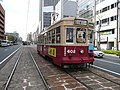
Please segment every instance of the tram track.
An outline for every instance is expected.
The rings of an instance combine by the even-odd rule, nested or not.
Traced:
[[[95,69],[93,70],[89,69],[85,69],[85,71],[83,70],[84,71],[78,70],[74,72],[75,71],[68,71],[64,70],[64,71],[76,80],[81,83],[89,90],[93,90],[102,89],[100,90],[108,89],[119,90],[120,88],[120,82],[117,82],[110,79],[109,76],[107,79],[107,76],[103,76],[108,74],[105,74],[101,75],[95,72],[94,73]]]
[[[20,54],[18,57],[17,61],[15,63],[13,68],[11,72],[5,85],[5,87],[3,87],[3,90],[7,90],[13,76],[17,67],[19,61],[22,54],[22,50]]]
[[[105,79],[116,84],[120,86],[120,82],[117,82],[113,80],[108,77],[104,76],[104,73],[103,76],[100,72],[99,74],[89,69],[90,72],[98,76],[100,76],[100,77]]]
[[[32,56],[35,60],[38,66],[37,67],[41,70],[41,74],[42,73],[44,78],[47,83],[48,87],[48,89],[53,90],[61,90],[61,89],[57,89],[59,88],[63,88],[62,89],[63,90],[73,89],[74,90],[79,89],[77,90],[81,89],[80,90],[82,89],[87,90],[99,90],[97,89],[104,90],[108,89],[111,90],[119,90],[120,88],[120,87],[119,83],[115,83],[110,80],[109,79],[109,78],[114,80],[115,80],[115,79],[119,81],[120,79],[116,77],[105,72],[101,71],[97,69],[94,69],[94,71],[92,67],[88,69],[82,69],[82,70],[78,68],[79,69],[73,69],[67,70],[69,69],[64,69],[64,70],[59,67],[58,67],[52,63],[49,62],[49,60],[44,60],[44,58],[43,58],[38,55],[37,54],[35,50],[31,49],[30,49],[32,52]],[[103,76],[101,76],[97,75],[98,72],[95,72],[97,70],[99,71],[99,73],[103,73]],[[92,70],[94,72],[94,73],[91,72],[88,70]],[[105,78],[104,75],[107,77],[108,77],[108,79]],[[97,74],[93,74],[95,73],[96,73]]]
[[[9,75],[8,76],[7,80],[5,80],[5,82],[2,88],[2,90],[11,90],[15,89],[18,90],[19,87],[19,89],[22,88],[25,90],[28,88],[30,89],[28,90],[32,90],[33,89],[29,87],[38,88],[34,90],[39,90],[44,88],[44,90],[49,90],[49,88],[48,88],[46,83],[45,82],[44,78],[40,72],[40,71],[30,51],[23,47],[21,51],[20,53],[19,51],[19,55],[18,58],[17,58],[15,63],[14,64],[12,69]],[[34,71],[33,73],[31,69],[38,69],[36,70],[32,70]],[[33,79],[35,79],[34,77],[36,77],[36,80],[34,80],[34,84],[33,82]],[[25,71],[22,72],[20,72],[24,69]],[[27,60],[27,59],[29,60],[24,62],[24,60]],[[34,65],[31,64],[32,61]],[[23,63],[26,65],[21,65]],[[24,73],[26,74],[28,75],[24,75]],[[38,80],[40,79],[42,78],[42,80]],[[21,83],[21,79],[23,80]],[[32,81],[30,80],[28,79],[32,79]],[[25,70],[30,70],[28,71]],[[35,74],[37,73],[38,75]]]
[[[29,51],[31,57],[34,63],[39,74],[42,79],[43,82],[46,88],[46,90],[50,90],[50,89],[45,79],[45,78],[37,64],[31,52]]]

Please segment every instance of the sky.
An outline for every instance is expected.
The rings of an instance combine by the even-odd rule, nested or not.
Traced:
[[[20,34],[18,35],[24,39],[22,40],[26,40],[26,38],[27,34],[31,32],[35,32],[37,29],[37,28],[39,21],[39,0],[2,0],[2,2],[0,2],[5,10],[5,32],[8,32],[13,33],[15,31]],[[28,8],[28,1],[30,1],[29,6],[29,11]]]
[[[39,0],[2,0],[2,3],[1,0],[0,1],[0,2],[5,10],[5,32],[7,32],[12,33],[16,31],[16,32],[20,34],[18,35],[24,39],[22,40],[26,40],[27,34],[31,32],[32,32],[32,33],[36,31],[39,23]],[[29,6],[29,13],[28,10],[28,1],[30,1]],[[76,0],[71,0],[74,1]]]

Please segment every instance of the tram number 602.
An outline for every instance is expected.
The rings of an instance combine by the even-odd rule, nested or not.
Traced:
[[[77,51],[73,50],[67,50],[67,53],[75,53]]]

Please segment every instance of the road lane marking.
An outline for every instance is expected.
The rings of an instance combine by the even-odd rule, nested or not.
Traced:
[[[20,47],[12,53],[10,55],[0,62],[0,65],[4,62],[15,53],[22,47]]]
[[[23,86],[23,89],[26,90],[27,86]]]
[[[120,76],[120,73],[115,72],[101,67],[94,65],[92,65],[93,67],[106,71],[114,74]]]
[[[118,63],[113,62],[109,61],[107,61],[99,59],[95,59],[95,60],[105,62],[112,64],[119,65],[120,67],[120,64]]]
[[[27,79],[23,79],[23,83],[27,83]]]

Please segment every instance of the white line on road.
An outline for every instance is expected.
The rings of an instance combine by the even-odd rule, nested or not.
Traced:
[[[23,79],[23,83],[27,83],[27,79]]]
[[[92,65],[93,67],[106,71],[114,74],[120,76],[120,73],[115,72],[101,67],[95,66],[97,65]]]
[[[24,86],[23,89],[26,90],[27,86]]]
[[[95,59],[95,60],[105,62],[112,64],[119,65],[120,67],[120,64],[118,63],[113,62],[104,60],[99,59]]]
[[[20,47],[12,53],[10,55],[0,62],[0,65],[4,62],[16,52],[22,47]]]

